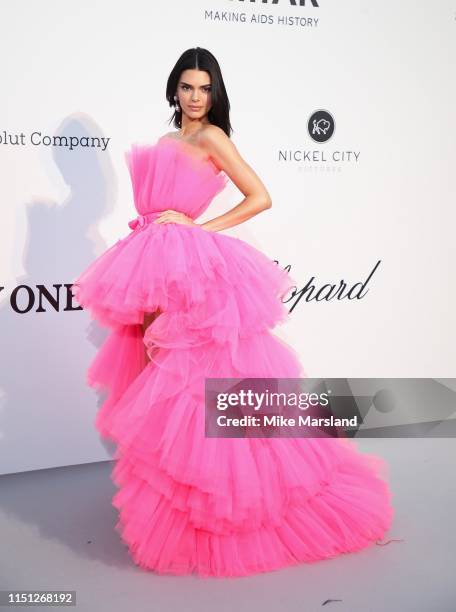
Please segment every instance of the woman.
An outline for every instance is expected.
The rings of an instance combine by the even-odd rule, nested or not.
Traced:
[[[271,199],[261,180],[240,155],[230,139],[229,104],[219,65],[211,52],[200,48],[184,51],[169,76],[166,97],[174,107],[173,121],[177,131],[163,135],[156,144],[134,144],[126,155],[138,216],[129,223],[132,231],[98,258],[74,283],[74,295],[93,317],[112,331],[88,370],[88,383],[109,393],[95,420],[100,434],[117,442],[116,461],[112,476],[118,488],[112,502],[119,511],[118,529],[136,564],[155,572],[207,576],[243,576],[362,549],[383,536],[392,521],[391,495],[382,474],[386,465],[380,457],[360,454],[349,440],[309,438],[222,438],[205,436],[205,379],[210,378],[298,378],[306,376],[295,351],[270,331],[288,318],[288,313],[281,299],[295,282],[262,253],[241,240],[219,233],[271,207]],[[202,224],[195,221],[230,178],[246,197],[242,202],[224,214]]]

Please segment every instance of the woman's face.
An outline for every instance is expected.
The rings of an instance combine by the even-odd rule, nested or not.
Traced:
[[[201,120],[209,111],[212,105],[211,98],[211,79],[210,74],[201,70],[189,69],[182,72],[178,83],[177,95],[179,103],[183,113],[191,120]]]

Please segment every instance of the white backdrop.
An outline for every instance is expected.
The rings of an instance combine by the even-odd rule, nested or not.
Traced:
[[[0,99],[0,152],[2,221],[0,225],[0,324],[1,334],[0,407],[0,474],[101,460],[111,457],[111,449],[100,441],[93,422],[100,398],[85,385],[85,370],[107,332],[91,324],[86,312],[66,309],[65,288],[94,258],[128,232],[127,221],[135,216],[130,180],[123,154],[133,141],[152,142],[173,127],[166,123],[172,112],[164,98],[167,76],[180,54],[191,46],[207,47],[220,62],[232,109],[233,141],[265,183],[274,200],[272,209],[225,233],[241,237],[290,269],[301,290],[312,278],[315,285],[365,282],[379,261],[362,299],[300,300],[291,313],[289,323],[274,330],[298,350],[309,377],[455,377],[455,371],[454,204],[455,125],[456,91],[454,78],[456,27],[453,2],[333,0],[306,1],[304,6],[227,0],[158,2],[149,0],[86,3],[45,0],[3,4],[1,10],[2,95]],[[105,150],[45,146],[42,136],[102,136],[109,142]],[[307,128],[308,118],[318,109],[325,109],[335,118],[335,133],[326,143],[313,142]],[[243,196],[231,183],[199,220],[210,219],[238,203]],[[45,301],[40,313],[37,284],[55,292],[54,284],[62,286],[56,311]],[[16,294],[19,310],[32,298],[30,311],[18,314],[13,307]],[[13,146],[8,137],[22,134],[23,143]]]

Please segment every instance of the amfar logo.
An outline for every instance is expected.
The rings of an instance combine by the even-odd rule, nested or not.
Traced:
[[[288,4],[291,4],[291,6],[305,6],[309,3],[304,0],[288,0]],[[267,1],[269,0],[258,0],[263,4],[279,4],[279,0],[270,0],[270,2]],[[320,5],[318,4],[317,0],[310,0],[310,4],[315,7],[319,8]],[[256,2],[256,0],[250,0],[250,4]],[[244,0],[239,0],[239,2],[244,2]]]
[[[299,6],[304,7],[309,4],[306,0],[288,0],[288,4],[292,6]],[[263,4],[270,4],[275,5],[279,3],[279,0],[270,0],[268,3],[268,0],[257,0]],[[314,7],[319,7],[318,1],[314,0],[310,0],[310,5]],[[254,3],[257,1],[255,0],[249,0],[250,3]],[[244,0],[243,0],[239,0],[237,1],[244,2]]]
[[[310,137],[315,141],[320,143],[327,142],[332,136],[335,130],[335,122],[333,117],[327,110],[319,110],[314,112],[313,112],[308,121],[307,127]]]

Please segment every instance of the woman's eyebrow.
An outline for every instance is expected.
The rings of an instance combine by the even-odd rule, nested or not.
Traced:
[[[181,84],[184,85],[192,86],[192,85],[183,81],[181,81]],[[210,83],[206,84],[200,86],[202,87],[205,87],[210,86]]]

